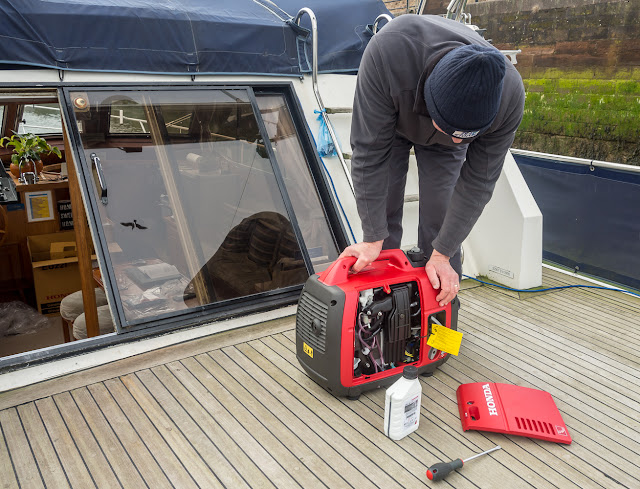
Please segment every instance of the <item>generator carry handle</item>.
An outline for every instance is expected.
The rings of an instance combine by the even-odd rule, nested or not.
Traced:
[[[319,281],[327,285],[336,285],[348,281],[351,268],[358,260],[354,257],[343,257],[336,260],[324,271],[319,275]],[[393,266],[402,270],[412,270],[413,268],[403,251],[399,249],[394,249],[390,250],[382,250],[379,256],[374,262],[389,261],[389,266]],[[364,270],[358,273],[365,273]]]

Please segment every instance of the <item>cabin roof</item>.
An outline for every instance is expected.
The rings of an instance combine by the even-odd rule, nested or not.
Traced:
[[[318,19],[318,66],[320,72],[355,72],[371,33],[369,27],[380,13],[389,13],[382,0],[186,0],[69,0],[62,3],[46,0],[10,1],[0,2],[0,14],[4,20],[0,40],[0,67],[9,68],[33,66],[67,70],[161,73],[176,74],[216,74],[223,73],[297,75],[310,71],[311,53],[311,34],[292,27],[293,20],[302,7],[310,8]],[[309,15],[301,17],[301,25],[310,31],[311,25]]]

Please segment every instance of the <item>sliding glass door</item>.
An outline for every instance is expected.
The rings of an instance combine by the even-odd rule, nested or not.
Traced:
[[[136,325],[146,326],[168,320],[214,314],[223,306],[227,312],[246,303],[298,292],[309,274],[322,270],[337,257],[340,239],[327,216],[327,205],[310,170],[310,160],[283,93],[255,94],[251,88],[170,88],[70,89],[65,93],[77,126],[75,137],[81,146],[82,173],[94,231],[100,245],[102,276],[95,278],[107,290],[119,330]]]

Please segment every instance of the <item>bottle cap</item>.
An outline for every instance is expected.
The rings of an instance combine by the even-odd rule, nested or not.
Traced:
[[[410,366],[405,366],[403,370],[403,377],[410,380],[415,379],[418,377],[418,368],[412,365],[408,365]]]

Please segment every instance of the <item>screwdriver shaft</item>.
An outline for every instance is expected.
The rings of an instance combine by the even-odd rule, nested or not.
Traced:
[[[486,454],[493,452],[493,451],[501,449],[501,446],[498,445],[498,446],[486,451],[475,455],[463,460],[463,463],[465,463],[471,460]]]

